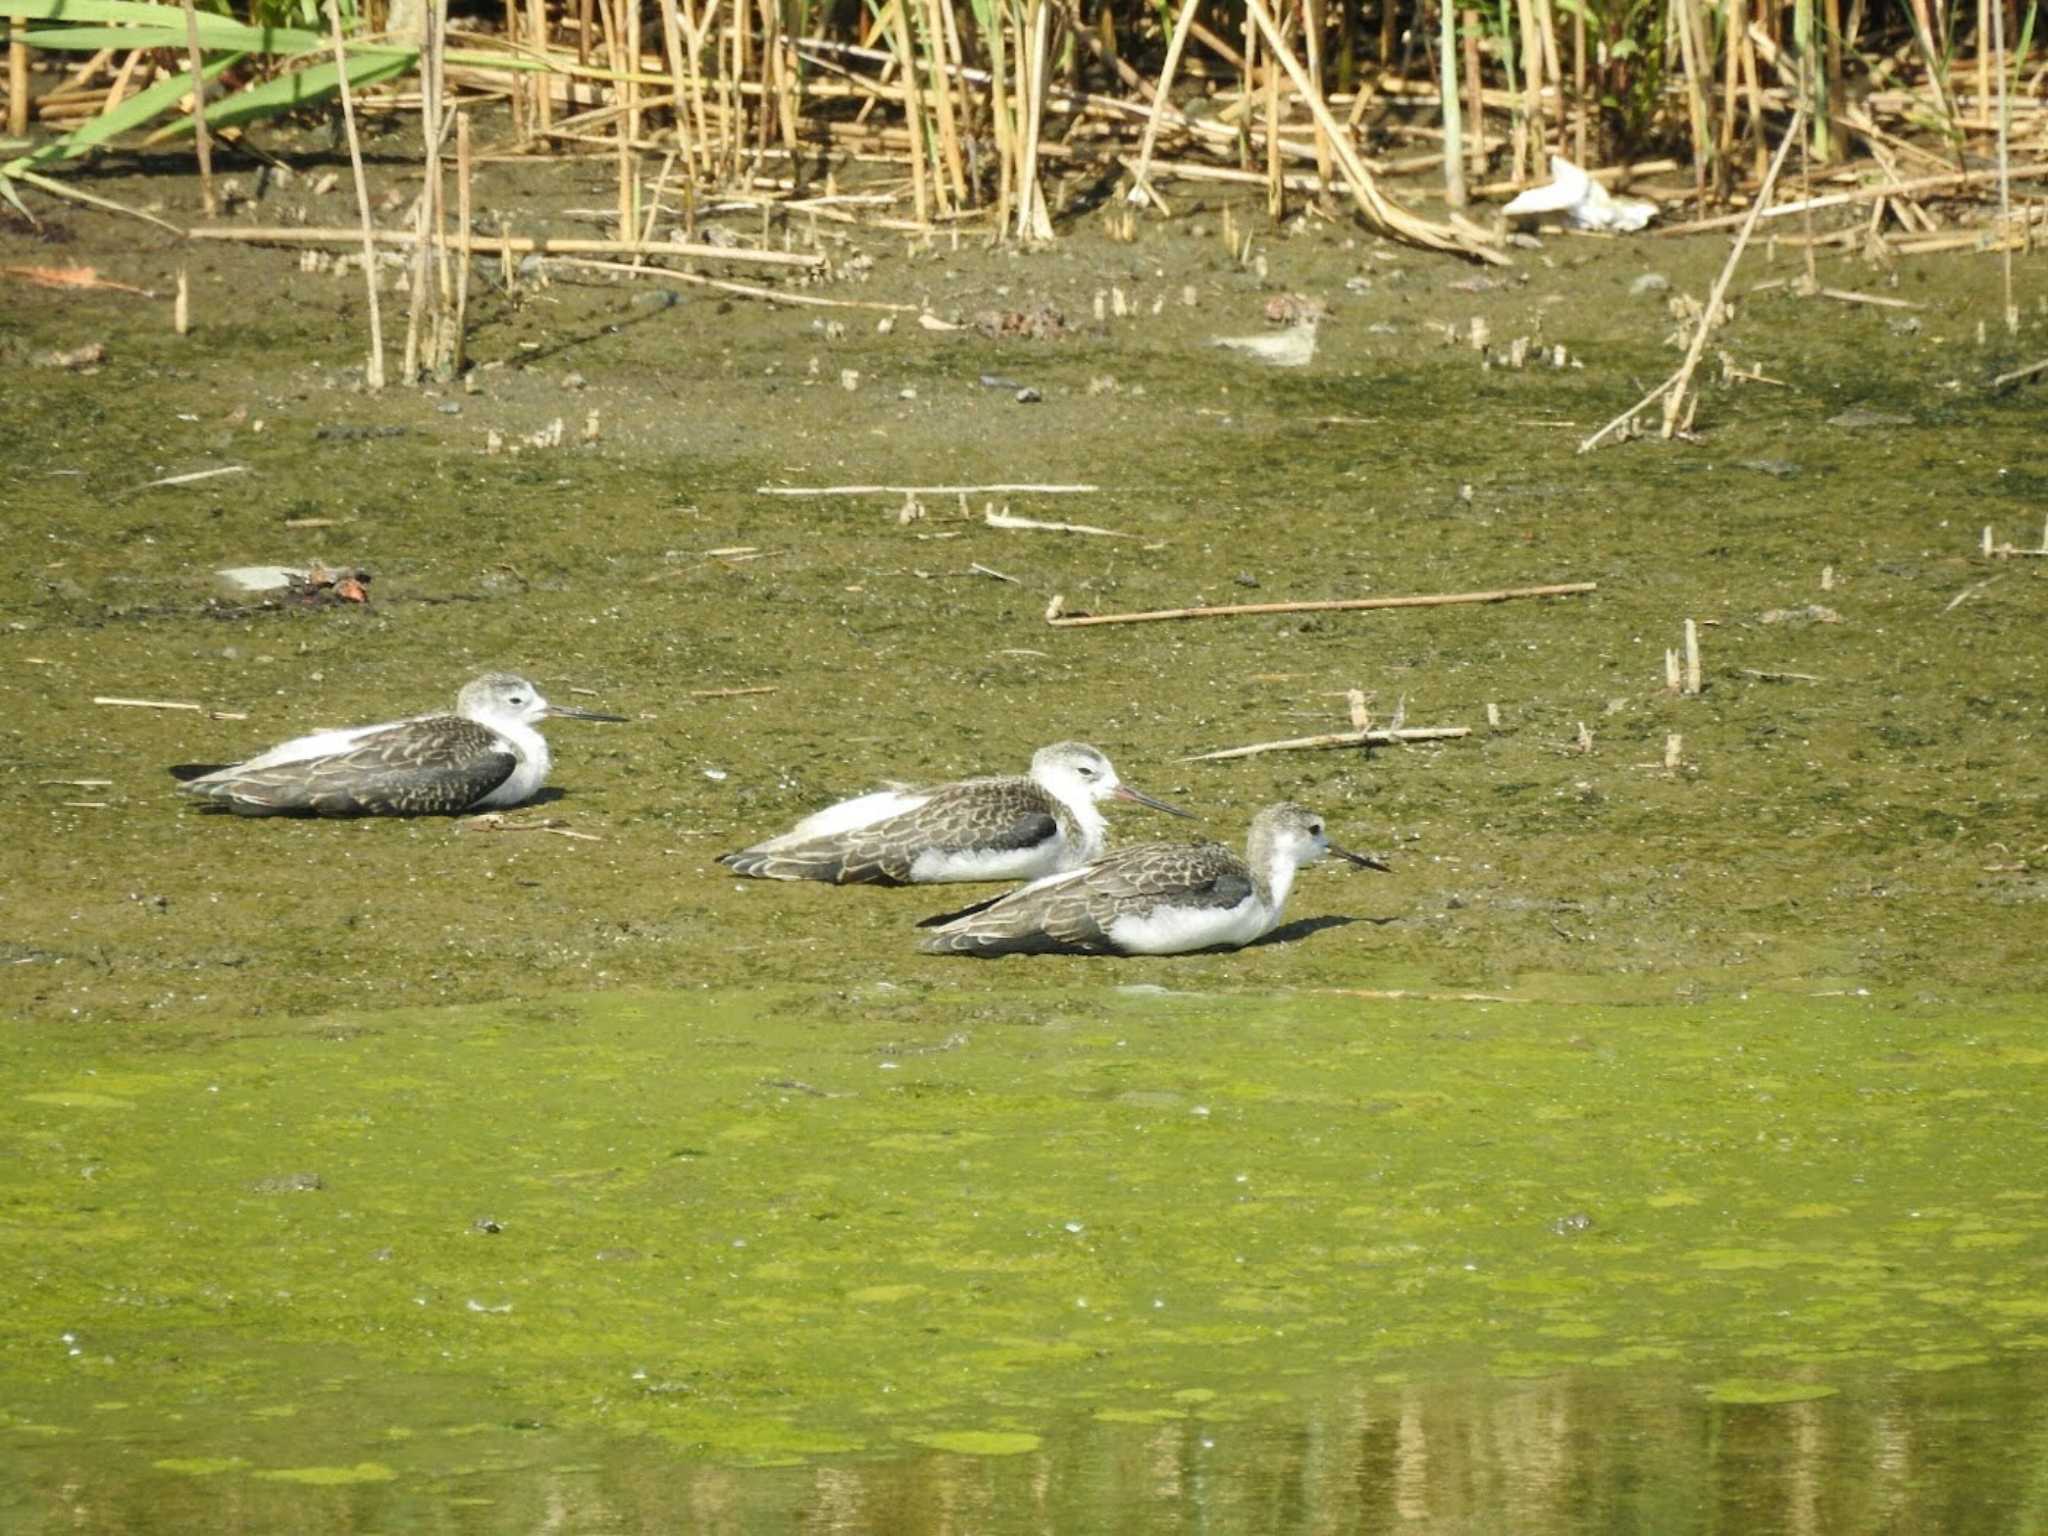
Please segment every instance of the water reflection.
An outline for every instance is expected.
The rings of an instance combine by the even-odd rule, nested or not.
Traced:
[[[1690,1383],[1664,1372],[1581,1372],[1530,1381],[1487,1377],[1391,1385],[1346,1378],[1241,1398],[1185,1390],[1179,1407],[1061,1419],[1033,1451],[988,1457],[916,1450],[779,1467],[710,1466],[653,1437],[596,1441],[566,1434],[468,1426],[399,1439],[339,1406],[279,1426],[126,1425],[117,1404],[71,1430],[14,1418],[5,1432],[5,1528],[22,1533],[205,1530],[225,1532],[497,1531],[757,1533],[1043,1533],[1403,1532],[1770,1531],[1805,1536],[1857,1531],[2019,1532],[2047,1527],[2048,1369],[2025,1359],[1930,1374],[1873,1374],[1822,1400],[1768,1404],[1714,1404]]]

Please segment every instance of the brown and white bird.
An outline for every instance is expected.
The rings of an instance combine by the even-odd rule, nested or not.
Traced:
[[[1119,849],[1080,868],[1049,876],[966,911],[925,921],[934,931],[918,944],[922,952],[990,956],[1018,953],[1170,954],[1247,945],[1277,926],[1298,868],[1329,853],[1363,866],[1386,870],[1385,863],[1332,845],[1322,816],[1298,804],[1282,803],[1261,810],[1252,822],[1245,857],[1215,842],[1138,844]]]
[[[1107,826],[1097,804],[1115,797],[1181,816],[1190,814],[1123,784],[1105,754],[1091,745],[1066,741],[1038,749],[1027,776],[984,777],[916,789],[885,789],[840,802],[803,819],[790,832],[719,858],[720,863],[745,876],[840,883],[908,884],[1031,879],[1081,864],[1101,853]]]
[[[531,682],[514,674],[490,673],[472,680],[459,691],[454,712],[422,715],[374,725],[323,730],[290,740],[242,763],[210,770],[173,769],[183,791],[205,798],[216,807],[249,816],[289,814],[329,816],[446,814],[516,805],[535,795],[552,767],[550,749],[535,725],[548,716],[614,722],[625,717],[552,705]]]

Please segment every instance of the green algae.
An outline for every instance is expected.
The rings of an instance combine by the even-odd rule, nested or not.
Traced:
[[[1055,1448],[1075,1415],[1110,1430],[1273,1419],[1331,1392],[1507,1392],[1536,1383],[1665,1382],[1718,1404],[1868,1401],[1905,1383],[2039,1372],[2041,1202],[2012,1187],[2048,1089],[2007,1064],[2036,1014],[2023,1000],[1968,1010],[1773,996],[1672,1009],[1384,1002],[1300,994],[1189,995],[1089,989],[1012,1000],[927,988],[916,1015],[945,1023],[909,1050],[900,987],[570,996],[533,1008],[358,1013],[167,1032],[82,1059],[71,1039],[18,1039],[0,1133],[16,1161],[3,1234],[21,1262],[0,1283],[9,1329],[0,1368],[72,1442],[97,1420],[159,1418],[149,1464],[255,1479],[339,1477],[375,1466],[416,1492],[448,1439],[526,1422],[552,1446],[647,1441],[694,1465],[757,1469],[939,1449],[978,1458]],[[134,1106],[114,1124],[50,1101],[47,1083],[122,1079]],[[355,1431],[338,1428],[339,1407],[373,1382],[411,1384]],[[1528,1101],[1580,1106],[1571,1120],[1513,1114]],[[318,1174],[317,1187],[267,1183],[281,1166]],[[1659,1202],[1680,1165],[1695,1201]],[[487,1421],[462,1408],[482,1391],[503,1406]],[[2022,1234],[2022,1245],[1957,1241],[1982,1232]],[[1910,1092],[1887,1085],[1911,1055]]]

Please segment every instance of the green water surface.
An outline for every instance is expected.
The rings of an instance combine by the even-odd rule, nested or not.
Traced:
[[[2038,1001],[1942,1010],[1868,997],[1731,999],[1697,1007],[1591,1007],[1313,994],[1204,996],[1156,985],[1076,985],[1020,1001],[999,989],[921,981],[832,991],[676,991],[154,1031],[112,1050],[54,1031],[14,1046],[3,1277],[9,1528],[67,1530],[75,1514],[183,1509],[239,1530],[314,1510],[333,1529],[505,1529],[566,1503],[579,1530],[738,1527],[802,1515],[816,1529],[945,1528],[944,1510],[977,1509],[994,1528],[1073,1529],[1082,1509],[1115,1510],[1115,1529],[1356,1528],[1683,1529],[2025,1529],[2041,1519],[2048,1198]]]

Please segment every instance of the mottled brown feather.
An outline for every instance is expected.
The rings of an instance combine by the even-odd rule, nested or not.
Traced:
[[[753,877],[893,885],[910,883],[916,858],[926,853],[1000,852],[1027,849],[1064,835],[1065,809],[1034,781],[1019,775],[957,782],[938,786],[917,809],[791,847],[760,846],[722,855],[717,862]]]
[[[408,722],[366,738],[345,753],[239,772],[228,769],[208,780],[185,783],[179,787],[242,815],[315,815],[324,816],[452,814],[466,809],[506,780],[518,765],[516,755],[486,726],[455,716],[435,716]]]
[[[1240,855],[1218,843],[1155,842],[1124,847],[1062,878],[1035,883],[964,912],[918,946],[927,953],[1110,953],[1109,929],[1118,917],[1152,912],[1163,906],[1232,907],[1254,891],[1254,878]]]

